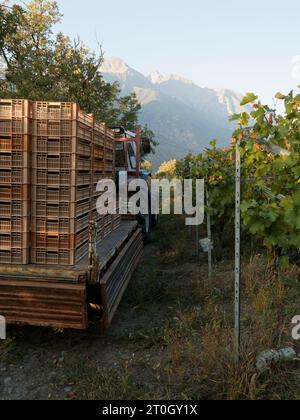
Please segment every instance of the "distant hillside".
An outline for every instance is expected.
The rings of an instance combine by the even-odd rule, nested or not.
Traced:
[[[156,71],[147,77],[130,67],[120,58],[108,58],[101,68],[105,80],[111,83],[118,81],[124,95],[135,92],[142,106],[141,122],[148,125],[155,133],[160,144],[155,155],[151,159],[156,169],[163,161],[181,157],[190,152],[198,153],[206,147],[212,139],[217,138],[220,146],[228,145],[234,126],[228,122],[229,116],[241,110],[240,104],[242,96],[228,89],[216,90],[200,87],[191,81],[176,75],[165,76]]]

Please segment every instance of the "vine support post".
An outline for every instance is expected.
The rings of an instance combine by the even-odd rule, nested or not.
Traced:
[[[236,200],[235,201],[235,310],[235,351],[236,361],[239,361],[241,338],[241,163],[240,142],[237,142],[236,147],[236,157],[235,196]]]
[[[210,281],[212,277],[212,241],[211,224],[210,205],[209,193],[209,189],[207,185],[206,192],[207,212],[207,236],[209,241],[208,256],[208,274]]]

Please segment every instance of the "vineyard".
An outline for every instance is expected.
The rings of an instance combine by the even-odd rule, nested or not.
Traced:
[[[299,355],[299,344],[291,336],[291,320],[300,310],[300,269],[297,265],[300,245],[298,237],[300,226],[299,98],[291,94],[284,98],[287,114],[278,117],[274,111],[260,104],[254,95],[248,95],[244,102],[249,102],[253,108],[252,113],[234,116],[238,123],[230,148],[219,149],[214,141],[210,149],[197,156],[187,156],[184,160],[164,164],[159,173],[163,176],[187,178],[205,178],[209,196],[207,211],[210,215],[214,248],[213,272],[208,282],[206,255],[195,256],[195,233],[185,227],[185,217],[181,215],[162,216],[149,244],[145,249],[145,255],[126,293],[112,329],[103,335],[94,323],[87,332],[57,331],[16,327],[10,328],[10,339],[0,345],[0,368],[4,379],[0,386],[0,398],[34,399],[169,400],[221,399],[226,400],[300,400],[300,364],[295,360],[272,364],[266,371],[259,372],[256,365],[258,355],[272,349],[295,348]],[[233,273],[235,206],[236,151],[237,144],[241,152],[242,174],[242,311],[241,323],[242,341],[239,365],[235,361],[233,334]],[[201,238],[207,233],[205,223],[201,228]]]
[[[197,156],[190,155],[177,163],[177,175],[183,178],[205,178],[209,189],[209,206],[207,210],[211,216],[213,232],[218,242],[228,243],[230,235],[233,231],[235,212],[235,163],[236,143],[240,145],[242,168],[242,199],[241,210],[243,225],[243,233],[245,238],[253,237],[257,238],[257,244],[264,246],[275,261],[280,260],[281,265],[286,266],[290,263],[299,262],[298,253],[300,249],[300,101],[300,95],[295,96],[292,91],[288,96],[277,94],[277,98],[285,102],[285,115],[281,116],[267,106],[262,105],[254,94],[247,94],[241,105],[251,105],[253,111],[233,116],[232,120],[238,122],[237,127],[232,137],[230,148],[218,149],[214,140],[211,144],[211,148]]]

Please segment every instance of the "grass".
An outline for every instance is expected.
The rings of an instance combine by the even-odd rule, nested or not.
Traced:
[[[94,327],[82,335],[71,333],[36,332],[32,328],[20,335],[20,329],[16,329],[10,340],[0,345],[0,364],[5,365],[23,363],[32,352],[37,352],[36,365],[32,369],[32,373],[42,371],[48,386],[50,399],[100,399],[104,400],[125,399],[172,399],[275,400],[300,399],[300,368],[294,362],[273,367],[262,375],[255,370],[256,358],[262,351],[292,346],[300,353],[299,345],[291,340],[291,320],[300,310],[300,294],[299,271],[296,267],[282,272],[277,276],[264,255],[245,256],[243,263],[242,296],[242,350],[239,364],[235,362],[233,340],[233,264],[231,256],[215,263],[213,278],[208,282],[206,261],[195,257],[195,238],[184,225],[184,220],[175,216],[162,218],[150,244],[145,251],[145,260],[140,266],[126,294],[112,328],[103,337]],[[60,360],[61,352],[65,353],[64,362],[54,364],[51,373],[45,360]],[[62,391],[70,383],[73,391],[63,395]],[[29,391],[23,392],[27,398]]]
[[[147,273],[144,284],[138,281],[128,297],[128,302],[140,302],[140,310],[145,311],[151,302],[169,308],[159,320],[161,326],[153,330],[147,328],[132,337],[133,342],[150,353],[148,358],[142,353],[121,369],[106,373],[118,386],[103,390],[103,383],[110,383],[110,379],[105,379],[102,375],[91,395],[98,397],[104,395],[116,398],[197,399],[253,400],[262,399],[297,399],[300,394],[299,379],[300,371],[294,364],[275,367],[262,375],[257,373],[255,367],[256,358],[262,351],[295,344],[290,339],[289,323],[296,307],[297,290],[299,289],[298,272],[294,269],[284,273],[279,278],[275,277],[264,256],[255,256],[244,262],[243,288],[242,351],[239,365],[235,362],[233,340],[233,287],[232,260],[227,260],[217,263],[212,281],[208,285],[205,264],[201,267],[194,254],[194,244],[187,230],[179,227],[183,221],[174,218],[163,221],[153,243],[155,256],[153,265]],[[94,381],[90,381],[88,389],[93,388]],[[101,393],[97,392],[100,387]]]

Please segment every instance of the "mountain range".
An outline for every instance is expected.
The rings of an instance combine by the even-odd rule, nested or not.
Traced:
[[[142,107],[140,118],[141,124],[147,124],[154,132],[159,143],[155,155],[150,158],[155,169],[164,161],[185,156],[188,152],[199,153],[210,144],[211,139],[217,139],[219,146],[229,145],[234,125],[228,121],[230,116],[243,110],[240,104],[243,96],[228,89],[215,90],[201,87],[190,80],[174,74],[164,75],[157,71],[153,72],[147,77],[132,68],[119,58],[113,57],[105,60],[100,70],[105,80],[110,83],[118,82],[123,96],[135,92]]]
[[[147,124],[153,131],[159,144],[154,155],[149,157],[155,170],[159,167],[161,163],[168,160],[181,158],[190,153],[200,153],[213,139],[217,139],[219,147],[229,145],[231,136],[234,129],[234,124],[229,122],[229,118],[232,114],[241,112],[245,110],[240,104],[243,96],[229,89],[215,89],[200,87],[192,81],[175,74],[164,75],[157,71],[146,76],[132,68],[122,59],[116,57],[106,58],[100,69],[105,80],[110,83],[119,82],[122,96],[135,92],[142,107],[140,118],[141,125]],[[0,78],[3,77],[4,66],[0,59]]]

